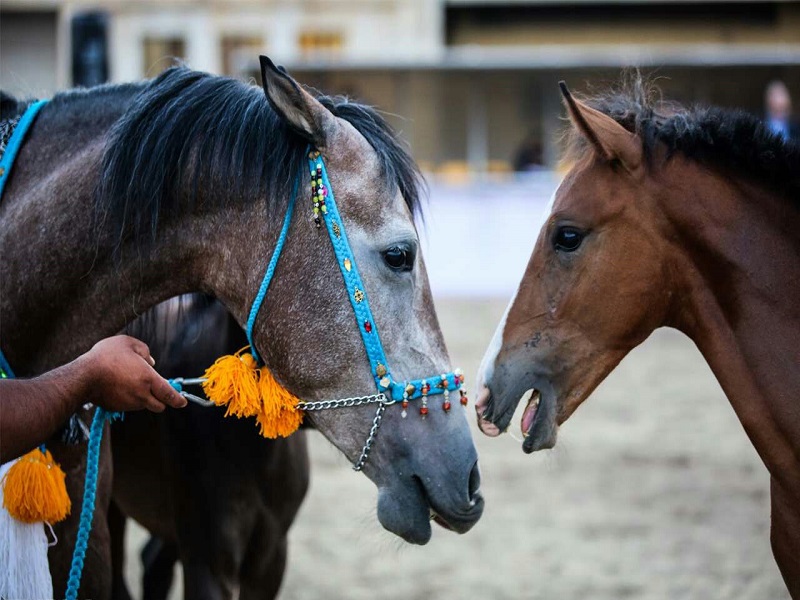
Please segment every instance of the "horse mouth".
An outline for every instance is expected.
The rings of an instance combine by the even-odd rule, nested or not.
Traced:
[[[520,424],[521,431],[524,438],[528,438],[532,431],[539,413],[539,406],[542,398],[541,393],[538,389],[534,388],[529,398],[521,419]]]
[[[538,450],[552,448],[555,443],[557,431],[556,416],[557,402],[551,386],[546,382],[539,382],[542,386],[530,388],[520,399],[528,398],[520,420],[520,429],[523,436],[522,447],[524,452],[530,453]],[[494,437],[506,431],[512,422],[514,409],[520,402],[507,405],[506,410],[499,414],[495,412],[496,408],[493,404],[496,400],[489,388],[485,387],[480,393],[476,404],[477,420],[479,428],[486,436]]]
[[[450,531],[454,531],[453,527],[448,524],[448,522],[432,509],[430,511],[430,520],[434,522],[438,525],[446,530]]]

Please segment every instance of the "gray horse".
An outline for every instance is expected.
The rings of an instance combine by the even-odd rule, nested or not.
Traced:
[[[177,67],[151,81],[59,94],[43,108],[20,153],[0,210],[0,312],[3,350],[20,377],[37,374],[70,360],[160,302],[180,294],[202,291],[220,299],[241,326],[246,318],[278,236],[295,178],[303,191],[275,277],[254,328],[254,344],[278,380],[294,394],[308,401],[374,393],[374,382],[330,242],[313,224],[307,191],[306,148],[310,142],[322,152],[395,378],[410,378],[449,371],[449,361],[433,307],[413,219],[417,201],[414,164],[376,111],[362,105],[313,96],[267,60],[261,62],[265,95],[258,87]],[[428,418],[402,418],[399,405],[387,408],[380,434],[363,472],[378,486],[377,516],[384,527],[411,543],[426,543],[431,535],[430,514],[456,532],[467,532],[482,514],[477,458],[463,407],[455,405],[452,411],[432,410]],[[110,448],[103,446],[95,523],[80,590],[83,597],[108,598],[111,590],[110,547],[106,515],[111,493]],[[373,419],[373,407],[365,406],[310,414],[310,422],[352,461],[359,456]],[[60,542],[50,551],[56,596],[63,596],[78,514],[55,527]],[[54,442],[49,446],[67,474],[70,496],[81,498],[86,446],[67,447]],[[395,248],[404,247],[411,269],[395,269],[393,256]],[[190,562],[183,566],[189,580],[205,568]],[[240,598],[253,598],[257,591],[241,587]]]

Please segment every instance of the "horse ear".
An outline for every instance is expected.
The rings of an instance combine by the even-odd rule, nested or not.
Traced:
[[[334,117],[322,104],[306,91],[281,67],[277,67],[268,57],[261,55],[260,60],[262,83],[265,93],[270,104],[277,114],[299,134],[310,142],[317,148],[324,148],[326,139],[326,134]]]
[[[609,161],[617,160],[630,172],[636,171],[642,164],[643,153],[641,140],[636,134],[629,131],[609,116],[575,99],[567,87],[564,81],[560,81],[559,86],[567,108],[571,122],[592,145],[601,157]]]

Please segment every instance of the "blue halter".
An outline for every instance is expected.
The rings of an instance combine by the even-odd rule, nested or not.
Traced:
[[[399,383],[391,375],[374,318],[370,309],[366,291],[357,268],[354,255],[347,237],[321,153],[310,148],[307,154],[315,223],[319,227],[322,220],[328,232],[355,316],[378,392],[386,396],[386,405],[402,401],[405,409],[409,400],[422,399],[421,415],[427,415],[427,398],[433,395],[445,394],[444,410],[450,410],[449,393],[461,389],[464,375],[457,371]],[[301,177],[297,176],[278,241],[251,309],[246,327],[246,331],[253,356],[258,358],[253,338],[253,327],[272,278],[287,237]],[[466,395],[461,391],[462,404],[466,404]]]

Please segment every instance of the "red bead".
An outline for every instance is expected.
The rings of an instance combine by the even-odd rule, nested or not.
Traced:
[[[451,404],[449,400],[443,403],[443,407],[444,411],[448,412],[450,410],[451,406]]]
[[[371,333],[372,329],[372,326],[370,322],[365,320],[364,324],[364,328],[367,333]]]
[[[430,385],[428,383],[424,383],[421,388],[421,392],[423,395],[427,395],[429,393],[430,389]]]
[[[467,406],[467,405],[469,401],[467,396],[466,395],[462,395],[460,401],[463,406]]]
[[[405,398],[401,403],[402,408],[407,408],[409,403],[407,399],[406,401]]]
[[[428,414],[428,410],[427,406],[422,406],[420,409],[420,414],[424,416]]]

